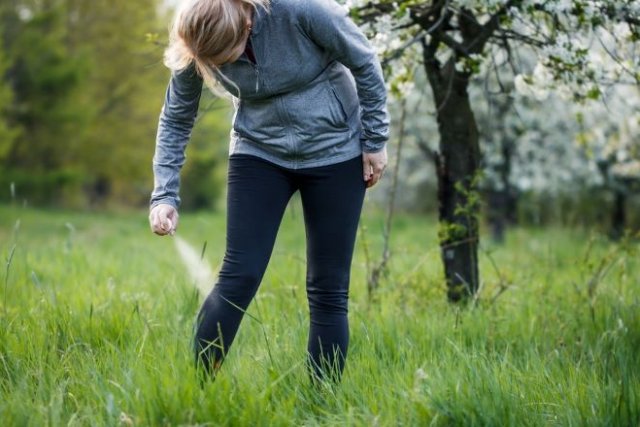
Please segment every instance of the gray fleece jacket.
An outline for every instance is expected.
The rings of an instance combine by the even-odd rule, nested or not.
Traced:
[[[379,61],[365,37],[347,15],[346,10],[332,0],[272,0],[268,12],[260,8],[255,13],[250,41],[255,57],[255,64],[244,54],[235,62],[223,65],[216,76],[221,85],[233,95],[235,111],[229,153],[254,155],[286,168],[294,169],[323,166],[349,160],[364,152],[377,152],[383,148],[388,138],[389,120],[386,105],[386,91]],[[203,83],[192,67],[171,76],[159,122],[153,166],[155,182],[150,205],[166,203],[177,207],[179,203],[179,173],[185,159],[184,151],[196,118]]]

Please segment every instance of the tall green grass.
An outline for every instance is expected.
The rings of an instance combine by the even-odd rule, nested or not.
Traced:
[[[215,382],[199,386],[193,366],[190,345],[193,323],[200,299],[169,238],[159,238],[149,233],[145,214],[83,214],[0,207],[0,247],[2,262],[0,305],[0,424],[5,425],[493,425],[640,425],[640,310],[638,284],[640,273],[636,242],[614,244],[597,235],[562,229],[512,229],[504,247],[484,242],[481,256],[482,288],[477,302],[465,308],[446,303],[433,218],[402,216],[393,224],[391,269],[372,299],[366,294],[367,252],[374,259],[380,252],[382,217],[365,212],[353,268],[350,312],[351,346],[342,384],[311,387],[304,366],[308,321],[305,293],[304,232],[299,209],[288,210],[268,271],[229,356]],[[224,218],[220,215],[183,215],[179,234],[200,250],[206,242],[205,258],[214,266],[220,263],[224,249]]]

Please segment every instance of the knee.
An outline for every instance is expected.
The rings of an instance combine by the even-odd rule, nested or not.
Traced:
[[[225,271],[221,271],[218,277],[218,281],[213,291],[233,303],[242,306],[247,302],[251,300],[255,294],[262,278],[263,273],[247,269],[241,271],[231,272]]]
[[[321,288],[314,286],[308,286],[307,291],[308,302],[311,313],[342,314],[347,314],[348,310],[348,287],[337,286],[332,288]]]

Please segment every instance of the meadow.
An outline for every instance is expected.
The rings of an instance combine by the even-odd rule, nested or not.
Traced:
[[[483,239],[481,257],[482,286],[477,300],[463,307],[446,302],[434,217],[399,215],[393,223],[389,272],[373,296],[367,293],[366,278],[369,263],[380,256],[383,215],[365,210],[353,267],[350,310],[351,342],[346,370],[341,385],[311,386],[304,365],[308,320],[305,292],[304,234],[300,208],[288,209],[267,274],[230,353],[215,382],[198,383],[190,351],[193,322],[202,297],[177,252],[174,239],[155,237],[148,229],[146,213],[79,213],[0,206],[0,250],[2,261],[0,308],[0,421],[3,426],[263,425],[288,426],[433,425],[640,426],[640,264],[637,240],[614,243],[594,232],[559,228],[516,228],[509,231],[504,246]],[[182,215],[178,235],[192,246],[216,269],[224,252],[224,215],[199,213]]]

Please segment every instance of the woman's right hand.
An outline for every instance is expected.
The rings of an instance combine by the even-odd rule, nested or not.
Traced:
[[[156,234],[161,236],[168,235],[174,235],[177,228],[179,217],[177,210],[172,205],[166,204],[159,204],[154,206],[150,212],[149,219],[151,230]]]

